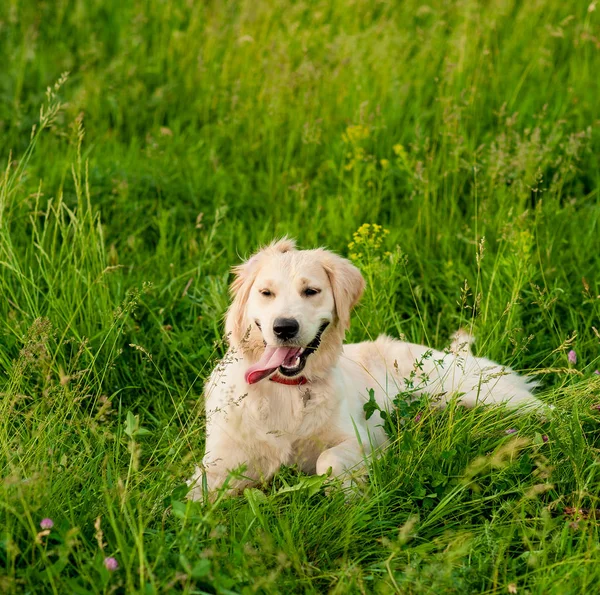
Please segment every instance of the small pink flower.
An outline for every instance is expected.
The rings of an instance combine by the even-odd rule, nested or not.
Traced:
[[[414,421],[416,423],[418,423],[421,419],[422,416],[421,413],[419,413],[415,416]]]
[[[40,523],[40,527],[44,530],[50,530],[54,525],[54,523],[52,519],[48,518],[43,518]]]
[[[577,363],[577,355],[575,351],[574,350],[570,350],[568,354],[568,359],[569,363],[574,365],[575,364]]]
[[[549,441],[549,437],[547,435],[543,435],[542,438],[543,442],[546,443]]]
[[[595,370],[594,373],[596,375],[600,375],[600,370]]]
[[[510,428],[506,430],[505,429],[505,434],[509,435],[517,433],[518,430],[515,428]]]
[[[113,557],[106,557],[104,560],[104,564],[105,568],[111,572],[113,572],[117,570],[119,566],[117,560]]]

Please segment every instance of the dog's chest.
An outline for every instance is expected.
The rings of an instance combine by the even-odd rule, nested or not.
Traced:
[[[307,386],[296,386],[268,385],[250,396],[246,403],[248,412],[257,426],[268,435],[288,436],[294,439],[312,435],[322,427],[332,415],[331,400],[326,398],[326,391],[319,387]]]

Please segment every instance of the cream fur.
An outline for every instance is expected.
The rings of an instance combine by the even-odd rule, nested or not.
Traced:
[[[389,406],[392,398],[405,387],[404,381],[420,362],[417,396],[424,393],[436,396],[441,406],[458,393],[464,405],[507,403],[511,406],[543,407],[530,391],[534,384],[511,370],[484,358],[473,356],[470,349],[472,338],[465,333],[457,333],[449,350],[443,352],[381,336],[376,341],[343,345],[345,331],[349,324],[351,310],[362,294],[364,281],[359,271],[348,261],[324,249],[299,251],[292,240],[284,239],[262,250],[234,270],[236,277],[232,285],[232,303],[225,322],[231,348],[212,374],[205,387],[207,430],[205,455],[191,480],[190,498],[201,499],[203,477],[210,492],[222,486],[229,477],[229,488],[234,491],[271,478],[281,465],[297,464],[304,472],[323,474],[331,468],[333,476],[340,476],[361,463],[371,450],[385,444],[386,438],[378,414],[366,421],[363,408],[371,388],[381,408]],[[309,383],[299,386],[285,386],[266,379],[249,386],[244,379],[244,372],[259,359],[265,344],[278,345],[271,327],[277,316],[295,317],[300,322],[299,341],[304,347],[312,341],[323,321],[329,321],[318,350],[308,357],[303,374]],[[301,294],[306,285],[322,290],[318,295],[307,297]],[[273,292],[268,298],[259,292],[265,288]]]

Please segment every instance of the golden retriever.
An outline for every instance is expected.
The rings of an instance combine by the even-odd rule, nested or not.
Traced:
[[[478,403],[503,403],[541,407],[541,403],[529,392],[534,383],[491,361],[471,354],[469,335],[457,333],[450,349],[443,352],[381,336],[376,341],[343,345],[344,335],[349,325],[351,312],[365,288],[362,274],[351,262],[325,249],[297,250],[294,241],[285,238],[263,249],[234,269],[235,277],[231,289],[233,300],[226,317],[226,330],[230,347],[224,359],[217,365],[205,387],[207,429],[205,457],[190,481],[192,499],[201,498],[206,487],[211,493],[227,481],[230,492],[271,478],[281,465],[297,464],[304,472],[340,476],[361,463],[364,457],[387,441],[378,414],[367,420],[363,409],[371,389],[380,408],[390,407],[391,399],[405,388],[405,380],[417,373],[415,396],[425,393],[435,396],[442,405],[458,392],[461,403],[471,407]]]

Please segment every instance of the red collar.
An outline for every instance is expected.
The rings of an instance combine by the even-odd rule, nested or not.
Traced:
[[[306,377],[302,376],[294,378],[288,378],[278,373],[276,373],[270,377],[270,381],[285,385],[302,385],[307,383]]]

